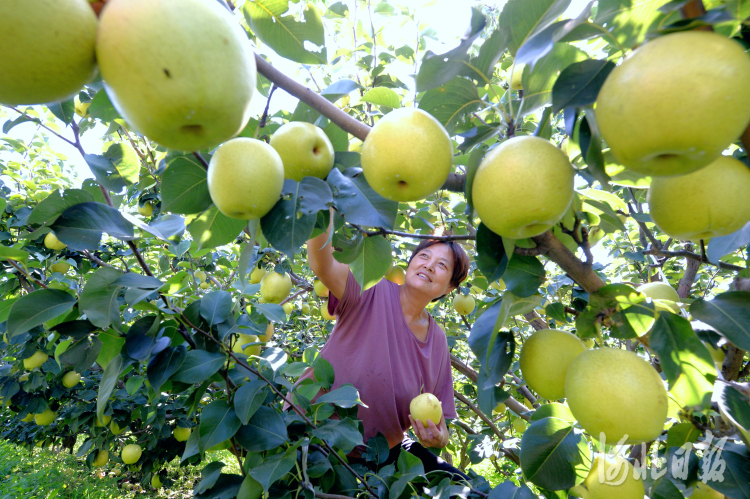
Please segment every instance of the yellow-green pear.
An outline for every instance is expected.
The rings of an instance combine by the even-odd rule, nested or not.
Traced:
[[[455,311],[461,315],[468,315],[474,310],[475,306],[475,300],[472,295],[467,295],[457,294],[453,301],[453,307]]]
[[[407,107],[392,111],[379,120],[368,134],[362,147],[361,164],[367,182],[376,192],[387,199],[403,202],[420,200],[433,193],[443,185],[451,169],[453,157],[453,147],[450,137],[442,124],[431,115],[419,108]]]
[[[108,415],[102,415],[101,419],[97,418],[94,424],[95,427],[103,427],[109,424],[112,418]]]
[[[282,307],[287,315],[290,315],[293,311],[294,310],[293,305],[291,302],[287,302],[283,304]]]
[[[137,210],[139,214],[143,216],[148,217],[152,216],[153,212],[153,205],[151,201],[147,201],[147,202],[142,205],[144,206],[138,206]]]
[[[495,408],[493,410],[493,414],[500,414],[504,413],[507,409],[507,408],[506,404],[501,402],[497,404]]]
[[[60,261],[55,263],[50,266],[50,270],[53,272],[57,272],[63,274],[67,273],[67,272],[70,268],[70,264],[65,261]]]
[[[124,447],[121,454],[121,458],[124,464],[133,464],[137,462],[140,458],[142,454],[142,449],[140,445],[136,444],[129,444]]]
[[[304,177],[309,176],[325,179],[334,165],[334,149],[329,138],[322,129],[310,123],[304,122],[289,122],[276,130],[271,137],[270,144],[279,154],[284,166],[285,178],[301,181]]]
[[[472,197],[474,206],[482,222],[492,231],[501,236],[514,239],[523,239],[541,234],[557,223],[567,211],[573,198],[574,171],[567,157],[548,140],[532,136],[520,136],[507,140],[489,152],[482,161],[475,175],[472,186]]]
[[[49,249],[55,250],[57,251],[65,249],[67,245],[59,240],[53,232],[49,232],[44,239],[44,245]]]
[[[506,285],[502,279],[498,279],[497,281],[493,281],[490,285],[489,287],[496,290],[500,291],[504,291],[506,289]]]
[[[645,492],[643,481],[635,477],[635,469],[631,463],[619,456],[613,457],[597,455],[592,464],[589,474],[581,485],[587,495],[581,496],[587,499],[643,499]]]
[[[258,336],[254,335],[248,335],[240,334],[234,345],[232,349],[235,353],[242,353],[249,356],[253,355],[257,356],[260,355],[261,349],[261,345],[249,345],[247,344],[259,342]]]
[[[18,382],[21,383],[25,383],[29,378],[29,373],[25,373],[18,378]]]
[[[327,287],[320,281],[319,280],[315,280],[313,284],[314,291],[316,295],[323,298],[328,297],[329,291]]]
[[[259,341],[264,342],[264,343],[269,341],[272,337],[274,332],[274,328],[272,323],[270,321],[267,325],[267,326],[266,330],[264,334],[258,336]],[[304,310],[304,305],[303,308]]]
[[[306,316],[310,314],[310,308],[309,304],[305,303],[304,303],[301,308],[301,310],[302,314]]]
[[[750,198],[747,194],[750,190],[750,168],[736,158],[721,156],[703,169],[677,177],[653,178],[647,196],[651,218],[660,230],[676,239],[696,241],[730,234],[742,228],[750,219]]]
[[[44,426],[51,424],[56,418],[56,412],[53,411],[48,407],[45,411],[34,416],[34,420],[37,425]]]
[[[177,441],[182,442],[187,441],[192,431],[190,428],[178,427],[174,429],[173,434],[174,437]]]
[[[394,265],[389,272],[385,275],[385,279],[386,279],[399,285],[403,285],[405,281],[405,271],[402,266]]]
[[[208,289],[210,286],[211,285],[207,282],[201,282],[199,285],[200,288],[206,290],[204,289]]]
[[[63,384],[66,388],[72,388],[76,386],[80,382],[81,378],[81,374],[74,371],[69,371],[64,375],[62,380]]]
[[[276,272],[270,272],[262,278],[261,283],[260,292],[263,299],[268,303],[279,303],[287,297],[291,291],[292,285],[291,279],[288,273],[280,274]]]
[[[328,310],[328,306],[326,302],[321,306],[320,310],[321,316],[326,320],[335,320],[335,315],[330,314]]]
[[[522,78],[523,74],[526,64],[521,63],[521,64],[514,65],[511,69],[511,75],[510,88],[513,90],[523,90],[522,82]]]
[[[511,424],[515,432],[520,434],[525,432],[526,428],[527,430],[528,425],[525,420],[518,418],[520,419],[514,419]]]
[[[45,353],[40,350],[36,350],[31,356],[23,360],[24,368],[30,370],[41,366],[48,360],[49,356]]]
[[[0,17],[2,24],[0,31],[0,59],[3,69],[0,73],[0,103],[11,105],[51,103],[69,98],[81,90],[84,85],[93,79],[96,73],[95,43],[97,31],[97,18],[87,0],[3,0],[0,4]]]
[[[245,126],[250,116],[250,101],[256,85],[256,68],[254,56],[247,34],[226,8],[217,2],[201,0],[109,0],[101,15],[96,45],[97,58],[107,94],[117,110],[137,131],[163,146],[171,149],[193,151],[214,147],[237,135]]]
[[[202,282],[206,281],[206,279],[207,275],[205,271],[199,270],[194,272],[194,276],[198,281]]]
[[[127,430],[127,426],[123,427],[120,427],[118,423],[115,421],[111,421],[110,426],[110,431],[111,431],[113,435],[118,435],[123,433]]]
[[[21,421],[27,423],[35,420],[35,414],[31,413],[21,419]]]
[[[162,485],[159,475],[155,473],[152,476],[151,482],[151,486],[156,489],[160,488]]]
[[[550,329],[544,329],[534,333],[525,341],[521,350],[519,364],[524,379],[530,387],[543,397],[552,400],[560,399],[565,397],[565,378],[571,363],[579,354],[586,351],[586,347],[577,336],[565,331]]]
[[[638,287],[636,290],[652,299],[664,300],[674,302],[680,301],[680,298],[677,292],[672,286],[667,283],[657,281],[644,284]]]
[[[96,468],[100,468],[107,464],[109,460],[108,450],[100,450],[97,454],[95,458],[92,463],[92,467]]]
[[[264,267],[260,266],[261,267],[255,267],[253,271],[251,272],[249,282],[253,284],[261,283],[260,282],[267,272]]]
[[[565,393],[570,410],[585,430],[597,439],[603,431],[608,442],[616,443],[627,435],[626,443],[638,443],[652,441],[660,435],[667,418],[668,398],[662,379],[650,364],[633,352],[610,348],[600,348],[582,352],[570,363],[565,380]]]
[[[428,421],[432,421],[437,427],[443,415],[441,402],[436,396],[430,393],[424,393],[411,400],[410,404],[410,413],[413,419],[422,421],[425,428],[428,428]]]
[[[218,210],[228,217],[247,220],[259,219],[271,210],[280,197],[284,182],[284,171],[282,161],[275,149],[263,141],[241,137],[226,142],[219,147],[211,158],[208,170],[208,189],[211,197]]]
[[[750,59],[741,44],[715,32],[705,31],[684,31],[655,38],[637,49],[618,67],[612,71],[599,92],[595,112],[600,131],[615,158],[629,169],[651,176],[665,176],[682,175],[702,168],[717,158],[728,145],[739,137],[750,121],[750,69]],[[687,192],[682,200],[690,200],[690,205],[681,207],[683,212],[698,211]]]

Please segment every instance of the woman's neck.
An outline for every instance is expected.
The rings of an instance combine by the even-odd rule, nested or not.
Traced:
[[[408,322],[411,322],[425,319],[427,315],[426,308],[431,300],[427,297],[422,296],[418,294],[410,293],[408,289],[405,285],[399,285],[399,296],[402,309],[404,316]]]

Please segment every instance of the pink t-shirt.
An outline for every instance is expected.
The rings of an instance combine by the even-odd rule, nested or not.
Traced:
[[[359,390],[361,400],[369,407],[358,407],[358,416],[364,423],[364,442],[381,432],[392,447],[400,443],[409,427],[409,405],[411,400],[422,392],[432,393],[441,401],[444,417],[448,419],[457,417],[455,406],[449,350],[445,332],[430,316],[427,337],[424,342],[418,340],[406,323],[400,303],[398,285],[384,279],[360,295],[361,288],[350,271],[342,300],[329,293],[328,311],[337,316],[337,323],[320,353],[333,366],[335,379],[331,390],[349,382]],[[306,373],[303,378],[312,377],[312,373]]]

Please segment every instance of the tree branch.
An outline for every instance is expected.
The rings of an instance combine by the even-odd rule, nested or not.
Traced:
[[[426,239],[442,241],[449,241],[472,240],[476,239],[476,235],[441,235],[441,236],[429,234],[417,234],[405,232],[389,230],[387,229],[381,228],[371,231],[367,231],[358,226],[353,224],[349,224],[362,234],[365,237],[369,237],[390,235],[394,235],[402,237],[418,239]]]
[[[505,441],[505,436],[499,430],[491,420],[476,406],[462,394],[454,389],[454,396],[462,402],[480,418],[501,441]],[[508,449],[506,449],[501,446],[500,448],[508,458],[516,464],[521,465],[517,455]]]
[[[682,298],[686,298],[690,296],[690,291],[697,275],[698,270],[701,264],[701,262],[695,259],[690,258],[686,258],[685,272],[679,282],[677,291],[679,296]],[[692,248],[692,244],[688,243],[685,247],[688,251]]]
[[[654,255],[672,257],[682,257],[692,259],[702,263],[712,265],[724,270],[741,271],[745,268],[738,266],[719,261],[718,263],[711,262],[706,258],[702,258],[701,255],[688,251],[665,251],[651,248],[653,249],[641,251],[641,253],[645,255]]]
[[[548,258],[554,262],[587,292],[594,293],[605,284],[601,277],[592,269],[591,265],[586,264],[578,258],[567,248],[549,231],[537,236],[531,238],[537,246],[545,251]]]

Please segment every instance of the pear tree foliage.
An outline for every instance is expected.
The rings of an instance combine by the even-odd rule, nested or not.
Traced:
[[[214,207],[205,182],[212,151],[169,151],[136,132],[117,112],[99,78],[84,86],[72,100],[45,105],[0,107],[0,353],[1,436],[24,447],[66,445],[79,438],[78,456],[91,467],[101,450],[109,451],[109,466],[122,467],[121,449],[136,442],[144,450],[136,466],[120,478],[171,487],[173,480],[158,472],[171,460],[203,470],[195,497],[415,497],[578,497],[598,452],[612,451],[615,443],[587,433],[561,400],[545,400],[526,385],[518,363],[519,350],[533,332],[549,327],[574,333],[589,346],[625,348],[650,361],[664,381],[671,400],[666,428],[644,451],[637,444],[618,449],[648,470],[644,486],[649,497],[687,497],[699,476],[710,472],[716,443],[723,441],[724,481],[709,484],[731,499],[750,498],[750,392],[748,388],[750,337],[750,226],[709,241],[675,241],[652,222],[645,196],[651,179],[619,166],[599,133],[593,111],[599,89],[612,69],[638,45],[673,31],[708,28],[747,45],[750,39],[747,2],[724,0],[690,2],[598,0],[571,20],[565,15],[571,0],[514,0],[472,4],[463,38],[446,41],[411,2],[247,0],[228,4],[261,58],[279,62],[320,99],[335,104],[336,112],[303,102],[253,116],[240,136],[268,140],[283,123],[302,120],[322,128],[335,150],[335,166],[326,179],[287,180],[276,206],[258,222],[227,218]],[[349,264],[358,282],[370,286],[407,259],[421,237],[433,234],[462,241],[472,260],[469,277],[457,294],[473,295],[477,307],[464,317],[453,310],[453,295],[439,300],[428,310],[446,332],[451,350],[458,419],[450,422],[451,440],[441,455],[474,478],[469,487],[425,471],[412,455],[403,454],[394,465],[381,466],[389,451],[382,436],[363,442],[357,387],[346,385],[312,401],[320,389],[329,389],[336,375],[319,353],[334,325],[320,315],[327,302],[314,292],[304,242],[332,224],[336,259]],[[577,172],[572,208],[552,230],[530,239],[508,240],[490,232],[472,210],[471,180],[487,150],[511,137],[542,136],[562,149]],[[342,118],[370,126],[394,109],[412,106],[428,112],[443,124],[454,143],[453,171],[444,187],[420,202],[398,203],[381,198],[368,185],[360,169],[361,139],[341,128]],[[251,273],[260,267],[292,276],[291,314],[279,304],[264,303]],[[680,301],[664,307],[634,289],[656,279],[679,291]],[[256,91],[272,102],[291,86],[259,68]],[[343,457],[360,444],[375,472]],[[684,445],[698,444],[679,474],[672,465]],[[271,322],[274,335],[258,349],[246,347],[247,336],[266,336]],[[738,141],[724,151],[747,164],[746,144]],[[41,366],[26,370],[23,361],[41,352],[49,356]],[[90,167],[89,179],[76,177],[73,156]],[[459,16],[459,3],[443,2],[441,17]],[[43,240],[51,230],[66,247],[49,250]],[[515,185],[519,197],[535,198],[535,185]],[[316,377],[293,388],[299,375],[314,366]],[[79,382],[68,388],[62,380],[71,371],[82,374]],[[33,415],[55,413],[50,425],[35,424]],[[521,68],[520,91],[510,86],[514,70]],[[292,398],[300,410],[283,411],[284,400]],[[631,412],[617,417],[639,419],[638,399]],[[697,17],[687,9],[700,3],[706,11]],[[679,209],[691,212],[691,198],[686,194]],[[239,473],[226,471],[230,459],[239,464]]]

